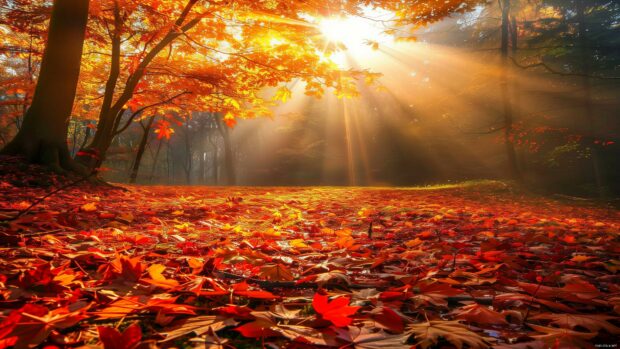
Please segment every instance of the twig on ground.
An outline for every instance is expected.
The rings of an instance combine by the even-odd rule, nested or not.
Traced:
[[[46,199],[57,193],[70,187],[78,184],[86,180],[97,173],[95,170],[87,175],[81,177],[52,191],[51,192],[36,200],[29,206],[23,210],[19,211],[19,213],[13,217],[7,219],[3,219],[2,222],[8,222],[16,220],[33,209],[34,207],[38,205]]]

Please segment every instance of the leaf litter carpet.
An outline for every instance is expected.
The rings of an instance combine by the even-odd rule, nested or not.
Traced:
[[[613,347],[618,343],[620,302],[618,233],[620,221],[617,209],[573,204],[520,193],[498,182],[429,189],[332,188],[328,187],[289,188],[127,187],[127,191],[81,185],[58,192],[16,219],[10,219],[58,185],[53,178],[46,189],[17,185],[14,178],[0,181],[0,348],[65,347],[145,348],[149,347],[252,348],[578,348]]]

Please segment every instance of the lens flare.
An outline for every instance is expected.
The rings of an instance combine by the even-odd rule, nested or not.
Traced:
[[[358,51],[371,48],[375,48],[380,44],[384,44],[392,41],[392,37],[384,33],[385,28],[371,17],[347,16],[345,17],[332,17],[322,19],[318,24],[319,28],[326,39],[330,42],[343,44],[350,51]]]

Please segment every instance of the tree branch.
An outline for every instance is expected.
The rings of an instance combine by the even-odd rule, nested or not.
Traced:
[[[227,52],[219,50],[215,48],[206,46],[199,43],[187,35],[187,33],[183,33],[185,37],[193,43],[205,49],[213,51],[217,53],[240,58],[247,61],[263,67],[277,72],[290,74],[294,76],[306,76],[310,74],[306,74],[285,69],[276,68],[264,63],[260,62],[249,57],[244,54],[235,52]]]
[[[185,22],[191,10],[198,0],[189,0],[180,15],[174,23],[175,28],[171,29],[155,46],[148,51],[134,72],[128,77],[124,90],[112,107],[113,110],[119,110],[132,96],[138,83],[146,72],[148,66],[155,57],[170,43],[182,34],[189,30],[199,23],[202,20],[203,16],[197,16],[186,23]]]
[[[514,57],[510,57],[510,58],[514,65],[520,68],[525,70],[535,68],[543,68],[548,72],[556,75],[563,76],[569,76],[584,77],[596,79],[609,80],[620,80],[620,76],[606,76],[585,74],[572,72],[568,72],[558,71],[554,69],[543,61],[527,65],[522,64],[517,61]]]
[[[52,191],[40,198],[34,201],[31,205],[24,209],[20,211],[14,216],[7,219],[3,219],[2,222],[7,222],[14,221],[21,217],[27,213],[46,199],[55,194],[70,187],[78,184],[85,181],[91,177],[97,174],[97,170],[93,170],[93,171]]]
[[[119,129],[114,132],[114,136],[115,136],[121,133],[127,129],[131,124],[131,123],[137,115],[141,114],[146,109],[165,104],[169,103],[175,99],[185,94],[190,94],[192,93],[188,91],[184,91],[184,92],[179,93],[169,98],[153,104],[142,107],[133,112],[122,128]]]
[[[486,131],[461,131],[465,134],[476,135],[482,135],[491,134],[504,129],[507,127],[505,126],[500,126],[502,127],[494,128],[490,129]]]

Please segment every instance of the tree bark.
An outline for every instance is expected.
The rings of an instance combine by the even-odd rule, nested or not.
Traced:
[[[220,133],[223,139],[224,151],[224,166],[226,173],[226,185],[236,185],[236,176],[234,164],[234,158],[230,136],[229,131],[218,116],[219,115],[215,115],[217,122],[217,126]]]
[[[114,28],[111,34],[111,47],[110,70],[106,83],[96,129],[91,146],[86,148],[82,148],[80,154],[84,154],[76,157],[81,163],[90,168],[94,168],[100,166],[102,159],[102,150],[107,151],[111,143],[112,139],[106,139],[107,145],[103,146],[104,136],[112,133],[111,129],[112,123],[109,122],[114,95],[120,74],[121,44],[122,19],[118,2],[114,0],[114,6],[113,10],[114,16]]]
[[[184,134],[185,156],[183,164],[183,169],[185,173],[186,181],[186,185],[191,185],[191,174],[193,166],[192,142],[189,124],[190,120],[188,116],[185,121],[184,128]]]
[[[198,114],[199,118],[199,147],[198,151],[199,159],[199,167],[198,172],[199,170],[198,180],[199,184],[204,185],[206,182],[205,176],[206,166],[206,144],[208,136],[206,132],[206,126],[207,120],[205,120],[205,114],[203,113]]]
[[[77,84],[79,76],[82,51],[88,16],[89,0],[55,0],[49,26],[48,38],[41,65],[40,73],[31,105],[24,118],[22,126],[15,138],[2,150],[2,154],[19,155],[24,156],[29,162],[47,165],[60,172],[69,171],[83,172],[82,168],[74,163],[71,159],[67,143],[68,125],[76,93]]]
[[[91,128],[87,126],[91,125],[90,124],[89,122],[86,122],[84,133],[84,137],[79,148],[77,149],[83,149],[87,143],[90,137],[91,133]]]
[[[158,142],[158,146],[152,161],[153,161],[149,177],[149,182],[152,183],[153,181],[156,169],[157,161],[158,160],[162,145],[163,141],[163,138]]]
[[[600,161],[599,150],[594,142],[596,139],[596,124],[594,114],[594,109],[592,103],[592,87],[590,78],[591,74],[590,55],[588,51],[588,44],[586,21],[585,17],[586,7],[586,0],[579,0],[577,3],[578,40],[580,60],[583,77],[582,76],[583,99],[583,108],[586,120],[587,120],[588,134],[586,138],[590,143],[591,151],[592,169],[598,197],[604,198],[607,194],[604,187]]]
[[[212,162],[212,164],[213,184],[217,185],[219,181],[219,159],[218,146],[216,141],[214,141],[213,136],[215,135],[211,134],[208,136],[208,140],[211,145],[213,151]]]
[[[152,115],[143,129],[143,134],[133,163],[131,172],[129,180],[130,183],[135,183],[137,178],[143,155],[144,154],[152,126],[155,119],[155,115]]]
[[[514,106],[513,110],[512,119],[518,119],[522,113],[521,98],[521,91],[522,89],[519,77],[514,78],[511,85],[512,89],[512,105]],[[516,60],[518,49],[518,23],[515,15],[511,13],[510,20],[510,44],[512,57]],[[516,158],[515,162],[517,167],[519,178],[523,179],[524,173],[527,169],[525,150],[517,152],[515,148],[516,155],[515,153]],[[524,120],[522,127],[526,127]],[[514,150],[514,138],[512,142]]]
[[[513,127],[513,114],[512,105],[508,85],[508,77],[507,77],[509,66],[508,58],[509,48],[509,40],[511,29],[510,22],[511,0],[503,0],[501,3],[502,8],[501,37],[501,71],[500,84],[504,126],[504,137],[505,149],[507,158],[509,175],[513,179],[521,181],[521,173],[517,162],[517,158],[512,135]]]

